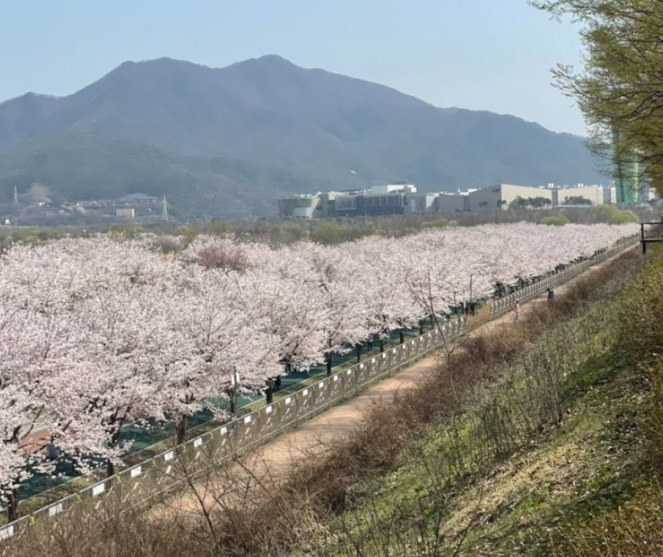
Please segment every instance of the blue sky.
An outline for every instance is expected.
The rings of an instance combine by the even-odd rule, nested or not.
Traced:
[[[559,62],[578,66],[581,49],[577,29],[568,22],[560,24],[528,6],[524,0],[83,0],[0,0],[0,101],[31,91],[64,96],[94,81],[124,61],[150,59],[166,56],[216,67],[267,54],[278,54],[301,66],[316,67],[388,85],[441,107],[453,106],[513,114],[555,130],[585,135],[583,120],[573,101],[551,86],[550,68]]]

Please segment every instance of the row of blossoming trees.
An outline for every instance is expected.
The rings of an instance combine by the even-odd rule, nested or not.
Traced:
[[[127,449],[121,430],[127,423],[168,422],[175,426],[179,441],[184,438],[188,416],[203,409],[209,399],[228,396],[237,373],[243,389],[259,390],[288,363],[302,369],[324,361],[330,371],[333,356],[371,337],[385,338],[391,330],[411,327],[427,316],[448,312],[451,307],[470,300],[491,297],[498,283],[507,285],[548,272],[557,266],[590,255],[637,231],[633,227],[587,226],[545,227],[521,224],[505,226],[487,226],[424,233],[397,240],[371,238],[335,247],[301,243],[275,250],[262,243],[241,243],[228,238],[199,238],[176,258],[165,258],[142,243],[101,238],[53,241],[36,247],[17,246],[5,253],[0,262],[0,491],[12,520],[16,514],[20,486],[34,471],[53,473],[53,463],[44,457],[44,445],[52,443],[84,473],[89,472],[90,457],[105,460],[110,475]]]

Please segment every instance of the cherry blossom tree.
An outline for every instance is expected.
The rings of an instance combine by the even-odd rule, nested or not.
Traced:
[[[425,232],[400,239],[370,238],[329,248],[305,241],[275,250],[263,242],[249,242],[233,237],[199,237],[177,258],[162,256],[147,243],[108,238],[65,239],[34,246],[15,245],[0,257],[0,493],[8,507],[10,519],[16,516],[20,485],[35,472],[53,473],[53,463],[43,451],[53,441],[84,472],[89,472],[89,456],[106,458],[108,474],[112,473],[128,447],[121,434],[126,424],[175,423],[178,443],[184,440],[189,416],[208,406],[221,415],[213,400],[229,399],[232,412],[237,393],[258,391],[289,362],[302,370],[323,361],[331,374],[334,356],[356,348],[359,359],[361,343],[377,335],[382,343],[393,329],[407,329],[427,317],[441,330],[439,319],[460,307],[472,307],[474,300],[491,298],[497,288],[516,287],[574,261],[590,258],[620,239],[638,233],[638,225],[608,225],[549,227],[523,223],[512,225],[490,225]]]
[[[268,317],[256,314],[247,304],[241,275],[233,272],[227,273],[212,269],[205,271],[192,269],[188,285],[193,295],[191,302],[194,306],[187,316],[187,335],[193,340],[195,353],[205,367],[204,378],[204,391],[196,390],[191,386],[188,398],[198,400],[204,396],[227,397],[231,403],[231,412],[235,412],[234,399],[239,387],[253,391],[261,389],[267,378],[276,374],[279,370],[278,355],[279,338],[270,331]],[[235,377],[240,377],[241,386],[235,384]]]
[[[76,419],[81,410],[79,402],[71,397],[67,375],[83,370],[85,354],[80,350],[81,340],[80,330],[69,314],[57,314],[14,306],[1,292],[0,297],[3,310],[0,316],[0,496],[7,503],[9,521],[14,519],[18,508],[20,484],[36,472],[49,473],[54,470],[54,463],[46,459],[45,448],[54,440],[69,435],[72,428],[76,428]]]
[[[326,310],[324,318],[319,324],[324,336],[324,355],[328,375],[332,374],[333,354],[342,354],[349,350],[348,346],[354,346],[367,338],[369,333],[366,316],[366,308],[362,306],[360,293],[363,287],[358,278],[357,261],[347,255],[353,251],[337,247],[327,247],[314,244],[304,244],[306,250],[290,249],[289,257],[299,265],[310,265],[311,279],[316,287],[322,303]]]
[[[86,402],[86,408],[89,449],[106,459],[108,475],[113,474],[122,454],[130,446],[121,439],[122,428],[129,423],[148,424],[149,419],[164,420],[166,411],[172,408],[173,389],[197,362],[193,357],[191,345],[177,327],[180,307],[161,285],[145,286],[123,290],[100,291],[76,307],[86,335],[85,351],[92,370],[77,382],[75,395]]]
[[[306,265],[297,265],[294,260],[284,258],[282,253],[271,251],[271,261],[264,260],[264,266],[238,277],[239,287],[238,292],[246,309],[255,323],[260,322],[267,329],[263,332],[272,336],[276,344],[274,350],[278,361],[288,374],[292,369],[308,370],[312,365],[324,360],[325,335],[320,325],[328,319],[328,310],[316,284],[310,266]],[[271,402],[274,375],[266,380],[267,401]]]

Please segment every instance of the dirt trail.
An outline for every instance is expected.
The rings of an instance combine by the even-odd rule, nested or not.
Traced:
[[[387,378],[375,384],[359,395],[333,407],[294,429],[279,436],[242,459],[242,465],[234,465],[229,472],[216,480],[208,480],[196,486],[202,499],[211,506],[215,494],[223,493],[224,505],[234,498],[228,483],[234,484],[236,498],[246,502],[246,491],[260,482],[268,482],[272,488],[284,478],[294,461],[323,451],[338,439],[351,432],[360,424],[366,411],[375,403],[391,399],[400,391],[412,388],[440,363],[440,354],[436,353],[417,362],[396,375]],[[194,512],[200,510],[200,502],[189,489],[167,500],[167,505],[156,507],[151,511],[157,516],[162,512]],[[489,334],[499,327],[522,325],[514,322],[514,316],[511,311],[503,316],[482,325],[466,336],[471,337]],[[540,296],[523,305],[521,319],[525,317],[533,304],[547,303],[545,292]],[[562,296],[577,278],[555,288],[555,295]],[[609,260],[584,272],[578,277],[586,277],[607,264]]]

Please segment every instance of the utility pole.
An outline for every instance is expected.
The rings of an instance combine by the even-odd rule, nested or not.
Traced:
[[[14,195],[13,202],[14,206],[18,206],[19,204],[17,189],[17,187],[18,186],[14,185]]]
[[[163,197],[162,204],[162,220],[164,221],[168,221],[169,219],[167,202],[165,194]]]

